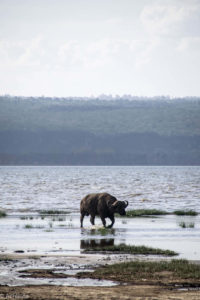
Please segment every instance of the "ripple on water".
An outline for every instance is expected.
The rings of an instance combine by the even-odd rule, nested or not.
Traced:
[[[144,204],[140,199],[149,199],[145,204],[145,208],[150,208],[165,209],[170,211],[174,208],[178,208],[182,207],[188,209],[194,208],[200,212],[199,201],[199,192],[200,190],[197,178],[200,178],[200,167],[102,167],[0,167],[0,192],[1,196],[0,201],[0,207],[3,209],[9,208],[15,210],[26,209],[30,211],[35,211],[40,207],[56,208],[58,210],[68,207],[74,211],[79,211],[80,200],[87,194],[91,192],[102,192],[106,191],[112,194],[121,200],[129,200],[129,209],[139,208],[143,208]]]

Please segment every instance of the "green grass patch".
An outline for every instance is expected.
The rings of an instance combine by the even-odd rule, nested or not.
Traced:
[[[179,225],[180,227],[185,228],[194,228],[195,226],[195,224],[193,223],[180,222]]]
[[[107,246],[103,247],[99,247],[89,248],[83,252],[105,252],[120,253],[144,255],[156,255],[171,256],[175,256],[179,254],[175,252],[170,250],[164,250],[157,248],[148,247],[144,246],[136,246],[121,244],[119,245]]]
[[[33,225],[29,224],[27,224],[23,227],[26,229],[30,229],[34,228]]]
[[[180,227],[185,228],[186,228],[186,223],[184,222],[180,222],[179,225]]]
[[[181,210],[177,210],[172,213],[178,216],[196,216],[199,214],[195,211],[191,210],[185,210],[187,211]]]
[[[172,281],[176,279],[187,279],[200,280],[200,265],[197,265],[190,263],[186,260],[171,260],[173,261],[149,262],[141,262],[137,261],[131,262],[120,263],[109,265],[104,266],[97,269],[93,272],[85,274],[81,273],[77,274],[81,277],[87,277],[103,279],[108,279],[126,282],[135,281],[143,279],[152,280],[162,280],[164,277],[169,283],[170,279]]]
[[[43,215],[63,215],[68,214],[70,213],[66,211],[54,210],[42,210],[38,212],[40,213],[38,214]]]
[[[196,216],[199,214],[195,211],[191,210],[177,210],[171,213],[163,210],[151,209],[137,209],[133,210],[129,210],[126,212],[126,216],[121,216],[117,214],[118,217],[129,217],[127,218],[142,217],[157,216],[168,215],[173,214],[179,216]]]
[[[5,217],[8,215],[3,211],[0,211],[0,218]]]
[[[39,225],[34,226],[31,224],[27,224],[23,227],[26,229],[42,229],[46,227]]]
[[[163,215],[167,215],[169,213],[167,212],[162,210],[152,209],[138,209],[134,210],[128,210],[126,213],[126,217],[131,217],[129,218],[136,217],[153,216]]]

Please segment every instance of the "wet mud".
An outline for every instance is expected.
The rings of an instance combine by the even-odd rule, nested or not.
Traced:
[[[123,280],[118,280],[116,273],[109,277],[107,275],[103,278],[96,278],[92,275],[94,270],[98,267],[122,261],[130,261],[136,259],[152,260],[152,258],[146,257],[140,258],[127,255],[91,255],[69,256],[39,256],[33,257],[22,254],[16,254],[5,257],[1,256],[0,273],[1,273],[0,300],[11,299],[37,299],[41,300],[48,299],[124,299],[148,299],[152,300],[159,299],[175,299],[184,300],[188,299],[195,300],[200,299],[200,283],[193,280],[177,280],[173,282],[169,280],[169,273],[163,273],[163,277],[156,281],[148,278],[136,279],[131,281]]]

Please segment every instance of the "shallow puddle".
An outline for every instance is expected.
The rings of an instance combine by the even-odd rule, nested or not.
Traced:
[[[16,286],[35,285],[52,285],[71,286],[102,286],[106,287],[110,286],[114,286],[118,284],[114,282],[106,280],[90,279],[91,278],[79,279],[71,277],[69,278],[60,278],[52,279],[54,278],[48,279],[44,278],[38,279],[31,278],[27,279],[19,279],[15,284],[11,284],[11,286]]]
[[[91,272],[93,268],[97,266],[96,264],[91,265],[77,264],[67,264],[66,266],[60,267],[60,265],[63,265],[65,258],[50,258],[48,261],[48,258],[42,259],[42,258],[37,260],[27,259],[23,259],[12,261],[2,261],[0,268],[0,285],[16,286],[37,285],[51,285],[74,286],[113,286],[118,284],[114,282],[106,280],[91,279],[89,278],[79,279],[72,276],[75,275],[79,272]],[[52,276],[49,279],[49,274]],[[38,272],[39,276],[37,277]]]

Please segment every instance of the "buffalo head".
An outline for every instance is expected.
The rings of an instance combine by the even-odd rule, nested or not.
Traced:
[[[113,213],[119,213],[121,215],[126,215],[126,213],[125,209],[128,205],[128,201],[118,201],[118,200],[114,202],[111,207]]]

